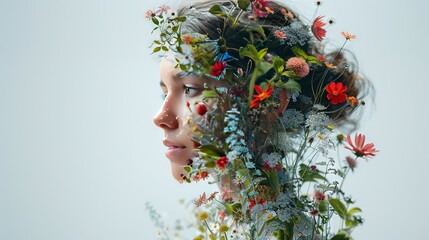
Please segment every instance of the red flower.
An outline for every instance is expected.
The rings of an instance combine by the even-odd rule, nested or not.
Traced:
[[[336,105],[336,104],[345,102],[347,98],[347,95],[343,92],[346,92],[347,88],[347,86],[343,86],[342,82],[334,83],[336,82],[332,82],[326,87],[326,91],[328,92],[327,96],[328,100],[330,100],[332,104]]]
[[[207,108],[206,105],[201,103],[202,104],[198,104],[196,107],[196,110],[199,115],[203,115],[207,112]]]
[[[282,163],[280,162],[273,167],[270,167],[269,163],[267,162],[269,161],[265,161],[263,164],[263,170],[265,171],[269,171],[274,170],[278,172],[282,170]]]
[[[222,156],[221,158],[216,161],[216,163],[218,167],[223,169],[224,168],[225,168],[228,162],[228,158],[226,156]]]
[[[309,212],[311,216],[316,216],[321,212],[319,210],[315,209],[316,210],[311,210],[313,211]]]
[[[266,89],[264,91],[259,85],[255,85],[254,89],[255,89],[258,94],[255,94],[250,106],[250,108],[258,107],[259,103],[268,98],[272,95],[273,91],[272,86],[271,84],[268,84]]]
[[[223,61],[219,61],[215,63],[212,67],[211,76],[217,77],[221,75],[226,67],[227,63]]]
[[[346,139],[348,144],[351,145],[344,147],[352,151],[358,157],[371,157],[376,155],[374,154],[380,150],[375,150],[374,144],[372,143],[365,144],[365,135],[361,134],[356,134],[355,137],[355,143],[354,145],[351,139],[349,134]]]
[[[267,201],[265,199],[261,199],[257,202],[254,200],[250,200],[248,208],[250,210],[257,204],[265,204]]]
[[[326,30],[322,28],[326,25],[322,20],[323,16],[320,16],[316,18],[313,23],[311,29],[315,37],[318,41],[322,41],[323,39],[326,35]]]
[[[267,14],[272,12],[272,11],[268,6],[270,2],[268,1],[270,0],[254,0],[252,3],[252,8],[254,13],[259,17],[263,17],[269,15]]]

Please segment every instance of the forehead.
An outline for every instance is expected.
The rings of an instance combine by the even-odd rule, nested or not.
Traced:
[[[164,87],[170,85],[180,85],[186,83],[197,85],[207,85],[207,87],[211,88],[223,86],[224,87],[228,85],[226,81],[222,80],[218,80],[213,78],[207,77],[200,77],[194,74],[185,72],[177,68],[175,68],[175,64],[165,59],[161,61],[160,70],[160,85]]]

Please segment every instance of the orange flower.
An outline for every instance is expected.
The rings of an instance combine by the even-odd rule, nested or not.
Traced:
[[[328,67],[330,69],[336,69],[336,66],[328,62],[325,62],[326,67]]]
[[[182,39],[184,43],[189,45],[191,43],[195,40],[194,39],[191,35],[186,35],[182,37]]]
[[[336,105],[337,104],[342,103],[346,101],[347,95],[343,92],[346,92],[347,88],[347,86],[343,86],[342,82],[334,83],[336,82],[332,82],[326,87],[326,91],[328,92],[327,96],[328,100],[330,100],[332,104]]]
[[[350,104],[350,105],[354,107],[358,106],[358,102],[359,103],[357,99],[353,96],[349,96],[347,99],[347,100]]]
[[[259,85],[255,85],[255,87],[254,87],[257,93],[257,94],[254,95],[254,98],[251,103],[250,108],[254,108],[260,105],[259,104],[259,103],[266,99],[267,99],[271,96],[273,92],[272,85],[270,84],[268,84],[266,89],[264,91]]]
[[[356,39],[356,35],[352,35],[347,32],[341,32],[341,33],[346,39],[347,40],[351,40]]]
[[[344,148],[351,150],[358,157],[371,157],[376,155],[374,154],[380,150],[375,150],[374,144],[372,143],[365,144],[365,135],[361,134],[356,134],[355,137],[355,144],[353,144],[349,134],[346,139],[347,143],[351,146],[347,146]]]
[[[326,25],[322,20],[323,16],[320,16],[316,18],[313,23],[311,29],[315,37],[318,41],[322,41],[323,39],[326,35],[326,30],[322,28]]]
[[[207,201],[206,197],[206,193],[203,193],[199,198],[194,201],[194,203],[197,207],[201,206],[201,205],[206,203]]]

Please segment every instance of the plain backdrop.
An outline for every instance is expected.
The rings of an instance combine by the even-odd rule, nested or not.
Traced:
[[[169,163],[164,154],[165,148],[162,144],[163,133],[153,124],[152,119],[162,102],[158,73],[159,69],[156,57],[150,55],[150,32],[153,26],[144,17],[146,10],[158,7],[164,1],[130,0],[117,1],[109,0],[0,0],[0,240],[123,239],[142,240],[155,239],[156,232],[145,208],[145,203],[150,202],[168,219],[182,218],[185,214],[177,202],[181,198],[191,199],[213,187],[206,184],[179,184],[171,177]],[[370,0],[325,0],[321,12],[328,18],[335,18],[336,24],[328,28],[330,44],[338,45],[342,44],[341,31],[347,31],[357,35],[357,39],[346,47],[356,53],[361,69],[373,82],[377,92],[374,102],[368,101],[368,110],[361,129],[380,151],[377,157],[359,165],[357,171],[349,178],[346,186],[364,211],[365,225],[357,229],[354,236],[358,240],[387,239],[391,240],[412,239],[427,239],[429,161],[427,154],[428,116],[428,37],[426,16],[429,6],[425,0],[406,1]],[[315,7],[313,0],[303,0],[307,9]]]

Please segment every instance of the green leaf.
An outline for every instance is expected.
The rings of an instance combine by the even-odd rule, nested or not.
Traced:
[[[349,210],[348,209],[347,215],[349,216],[353,215],[357,213],[361,213],[362,211],[360,208],[356,207],[353,208]]]
[[[247,10],[250,4],[250,0],[238,0],[238,4],[239,8],[243,10]]]
[[[212,98],[217,98],[218,96],[217,92],[213,90],[204,90],[203,93],[203,98],[207,98],[205,99]]]
[[[182,22],[186,21],[186,16],[180,16],[175,19],[177,22]]]
[[[292,79],[289,79],[287,82],[282,85],[282,87],[283,87],[290,90],[296,90],[300,92],[301,92],[301,88],[300,84],[296,81]]]
[[[162,48],[162,50],[167,52],[168,50],[169,49],[165,46],[160,47]]]
[[[159,20],[155,17],[153,17],[152,20],[153,23],[157,25],[159,25]]]
[[[173,32],[177,32],[179,27],[178,25],[174,26],[173,25],[172,30]]]
[[[223,151],[220,149],[216,147],[218,146],[212,145],[202,145],[204,146],[200,146],[199,149],[201,153],[212,158],[220,158],[220,157],[225,155]]]
[[[223,10],[222,6],[218,4],[216,4],[212,6],[209,10],[210,13],[214,15],[221,16],[219,17],[225,16],[226,16],[226,15]]]
[[[263,75],[269,71],[271,68],[272,70],[273,65],[267,62],[262,61],[256,64],[256,67],[255,72],[256,70],[260,71],[258,73],[258,77]]]
[[[327,211],[328,209],[328,203],[325,201],[321,201],[318,207],[320,212],[323,213]]]
[[[298,47],[292,47],[291,49],[294,54],[298,57],[300,57],[304,59],[307,59],[308,57],[308,56],[305,51]]]
[[[337,234],[333,237],[329,240],[348,240],[352,239],[351,237],[345,234],[341,233]]]
[[[189,166],[187,165],[183,167],[184,169],[187,173],[191,172],[192,168]]]
[[[152,53],[155,53],[160,51],[161,49],[161,47],[156,47],[154,48]]]
[[[317,180],[321,180],[326,181],[328,180],[317,172],[309,170],[311,169],[307,166],[308,165],[302,164],[300,166],[299,174],[301,178],[302,178],[304,182],[317,182]]]
[[[261,50],[258,52],[258,59],[261,60],[262,60],[267,53],[268,52],[268,48],[265,48]]]
[[[250,25],[246,27],[249,33],[254,32],[255,32],[259,33],[262,38],[265,39],[267,38],[265,34],[265,32],[263,28],[261,27],[263,26],[257,25]]]
[[[216,166],[216,162],[214,161],[208,161],[207,163],[206,161],[205,167],[210,168],[214,168]]]
[[[336,198],[333,198],[329,200],[330,203],[333,208],[338,214],[342,219],[346,219],[347,215],[347,210],[344,204],[340,200]]]
[[[249,44],[245,47],[241,47],[239,50],[239,52],[240,58],[247,57],[251,58],[255,63],[259,62],[259,56],[258,58],[259,53],[256,48],[251,44]]]

